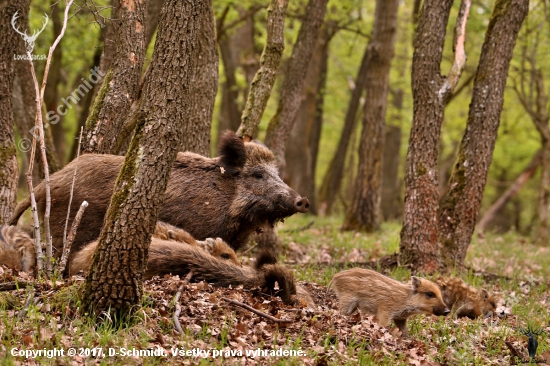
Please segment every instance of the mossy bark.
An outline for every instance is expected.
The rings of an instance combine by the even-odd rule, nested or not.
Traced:
[[[285,150],[286,144],[302,101],[303,87],[313,51],[320,33],[326,11],[327,4],[328,0],[309,0],[305,13],[305,17],[303,21],[289,61],[289,65],[284,78],[277,110],[275,114],[268,124],[265,140],[266,145],[276,156],[279,167],[280,174],[284,175],[285,165]]]
[[[366,93],[363,118],[363,126],[359,149],[359,161],[352,202],[347,212],[342,226],[342,230],[357,230],[371,232],[378,230],[381,222],[382,163],[383,149],[385,137],[385,123],[390,67],[394,52],[395,35],[397,26],[398,0],[378,0],[376,7],[376,17],[374,23],[372,35],[368,47],[368,63],[366,75]]]
[[[112,29],[112,39],[106,39],[103,57],[101,61],[101,67],[106,67],[106,62],[110,64],[101,88],[94,102],[90,116],[86,123],[85,135],[83,139],[82,150],[89,153],[112,153],[120,129],[133,103],[137,97],[137,91],[142,71],[146,51],[145,32],[145,16],[147,12],[147,1],[130,0],[121,2],[114,10],[114,21],[110,22],[108,34]],[[112,57],[112,61],[107,60]]]
[[[442,245],[441,252],[445,266],[462,266],[475,226],[491,162],[499,125],[508,71],[518,33],[522,23],[528,12],[530,0],[497,0],[488,28],[475,78],[472,98],[465,132],[460,145],[457,159],[449,183],[449,189],[441,200],[438,217],[439,233],[439,240]]]
[[[15,74],[14,56],[18,49],[20,37],[11,26],[11,18],[16,11],[26,19],[29,11],[29,1],[23,0],[4,2],[0,5],[0,40],[0,53],[4,59],[0,62],[0,167],[2,167],[0,171],[0,225],[8,222],[15,208],[18,178],[18,169],[17,152],[15,143],[14,118],[12,100],[13,82]],[[28,62],[26,61],[16,61],[19,62]]]
[[[84,287],[83,306],[97,313],[110,309],[126,312],[141,301],[143,276],[146,267],[149,245],[174,160],[182,140],[184,127],[181,123],[189,109],[192,72],[197,51],[197,39],[202,21],[200,16],[204,11],[204,3],[200,0],[181,2],[177,0],[167,0],[162,10],[159,29],[151,64],[151,71],[146,78],[143,102],[139,112],[136,130],[117,180],[101,233],[96,253]]]
[[[257,138],[258,128],[272,90],[284,49],[284,23],[287,6],[289,0],[273,0],[268,8],[267,29],[267,39],[260,60],[260,67],[251,83],[245,107],[241,117],[241,124],[237,132],[240,137],[250,139]]]

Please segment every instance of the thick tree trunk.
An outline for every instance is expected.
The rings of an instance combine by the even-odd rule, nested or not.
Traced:
[[[311,57],[317,41],[326,11],[326,7],[328,0],[309,0],[305,13],[306,14],[296,40],[283,83],[277,111],[275,115],[269,123],[265,139],[266,146],[272,151],[277,158],[280,174],[284,175],[286,165],[285,160],[285,152],[286,142],[290,133],[302,101],[303,87],[307,71],[311,61]]]
[[[439,143],[444,111],[444,92],[445,78],[441,75],[440,68],[448,19],[453,0],[424,0],[415,36],[412,68],[413,116],[407,156],[405,176],[405,207],[400,246],[400,254],[402,261],[412,263],[415,268],[428,272],[432,272],[442,267],[438,242],[437,219],[437,211],[439,198],[437,176],[437,161],[439,153]]]
[[[323,107],[327,74],[328,58],[328,45],[333,34],[330,25],[326,24],[318,41],[307,73],[305,87],[305,98],[301,105],[285,151],[285,158],[287,162],[287,167],[283,180],[303,196],[307,197],[310,203],[309,213],[317,214],[317,209],[315,197],[315,185],[316,165],[323,118]]]
[[[341,136],[335,153],[324,176],[318,195],[318,210],[321,215],[330,215],[333,205],[337,198],[339,193],[342,181],[348,147],[352,133],[355,129],[357,119],[356,115],[360,104],[360,100],[363,93],[366,80],[366,74],[368,66],[369,54],[369,48],[367,44],[355,81],[347,111]]]
[[[382,178],[381,208],[383,220],[385,221],[396,220],[400,218],[402,214],[402,208],[401,189],[399,177],[400,150],[402,137],[401,136],[401,128],[394,126],[386,126],[384,149],[383,155]]]
[[[277,73],[284,49],[284,23],[287,6],[289,0],[272,0],[268,9],[267,26],[267,37],[260,61],[260,67],[256,73],[250,87],[245,107],[241,117],[241,124],[237,132],[240,137],[249,140],[257,137],[258,129],[275,81]]]
[[[194,68],[190,70],[192,73],[192,78],[190,94],[191,102],[189,109],[182,124],[184,129],[181,151],[191,151],[204,156],[210,156],[210,137],[213,112],[218,83],[218,58],[214,17],[212,5],[212,0],[204,0],[204,5],[201,9],[203,13],[199,14],[202,23],[198,34],[197,45],[198,49],[195,55]]]
[[[100,91],[96,97],[88,118],[86,122],[85,135],[83,139],[82,150],[89,153],[100,153],[105,154],[112,153],[119,131],[136,97],[136,92],[140,79],[145,57],[145,15],[147,11],[147,1],[130,0],[119,4],[113,11],[116,21],[111,21],[108,27],[112,27],[113,40],[105,38],[104,53],[100,64],[102,68],[109,64]],[[110,56],[113,51],[115,56]]]
[[[368,62],[366,78],[366,92],[363,121],[363,126],[359,149],[359,158],[358,171],[355,182],[353,199],[342,226],[342,230],[357,230],[371,232],[378,230],[381,222],[382,160],[385,134],[385,123],[390,67],[394,52],[394,44],[397,24],[398,0],[377,0],[376,13],[372,35],[368,48]]]
[[[550,214],[549,210],[550,202],[550,140],[543,139],[543,142],[541,152],[541,174],[539,187],[538,208],[537,242],[547,246],[550,238]]]
[[[116,182],[114,192],[100,236],[97,250],[84,287],[83,305],[98,314],[109,309],[128,311],[142,300],[142,283],[148,255],[148,249],[173,162],[183,139],[184,127],[181,121],[189,121],[186,115],[190,109],[194,62],[197,58],[200,27],[204,22],[203,15],[208,5],[199,0],[191,1],[167,0],[161,14],[155,48],[139,114],[137,127],[124,163]],[[172,55],[178,55],[176,62]]]
[[[25,0],[18,0],[16,1],[4,2],[0,3],[0,45],[0,54],[3,58],[0,62],[0,165],[2,168],[0,171],[0,225],[9,221],[15,207],[17,190],[18,176],[18,170],[17,151],[15,143],[14,122],[14,118],[12,100],[13,82],[15,73],[14,58],[21,38],[11,26],[11,20],[13,15],[17,12],[27,19],[29,8],[29,2]],[[28,61],[16,61],[26,63]]]
[[[448,193],[441,200],[439,215],[439,235],[442,246],[442,255],[446,266],[462,266],[474,230],[498,131],[508,71],[518,33],[522,23],[528,12],[530,0],[497,0],[486,34],[475,79],[472,100],[470,106],[466,130],[459,148],[458,157],[451,176]]]

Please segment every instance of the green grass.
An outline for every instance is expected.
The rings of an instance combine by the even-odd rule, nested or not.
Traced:
[[[153,285],[147,285],[143,302],[131,316],[125,319],[106,319],[102,321],[80,312],[79,283],[54,291],[40,290],[34,295],[41,300],[30,305],[24,318],[18,316],[28,295],[29,289],[0,293],[0,365],[14,365],[25,359],[11,356],[12,347],[22,350],[100,348],[106,352],[110,348],[134,348],[140,350],[162,346],[169,354],[171,347],[210,349],[218,351],[279,348],[304,351],[304,357],[271,357],[247,358],[249,363],[276,365],[324,364],[329,365],[407,365],[411,359],[456,365],[480,365],[509,363],[510,355],[505,342],[509,342],[526,354],[526,338],[519,331],[529,325],[550,331],[550,249],[533,244],[514,232],[503,235],[488,234],[483,238],[474,237],[465,263],[473,269],[460,274],[465,281],[477,287],[483,287],[495,293],[499,300],[511,313],[504,318],[470,320],[419,316],[408,320],[410,338],[401,341],[365,317],[344,317],[339,314],[334,301],[323,299],[316,313],[279,311],[282,317],[296,317],[295,323],[287,327],[279,327],[247,311],[230,308],[219,298],[235,296],[241,301],[254,299],[250,293],[237,290],[188,288],[182,297],[183,336],[175,335],[172,317],[174,310],[173,298],[178,280],[159,280]],[[300,215],[288,219],[278,227],[278,234],[284,248],[280,261],[293,268],[297,280],[318,284],[319,296],[323,297],[334,274],[358,263],[363,267],[398,250],[400,225],[396,223],[384,223],[379,233],[365,234],[339,231],[341,221],[338,217],[322,218]],[[35,361],[40,364],[73,363],[77,364],[150,365],[190,363],[201,365],[218,364],[241,365],[241,357],[203,359],[184,357],[127,357],[117,356],[101,358],[64,356],[59,358],[38,357]],[[401,281],[408,281],[412,272],[406,267],[396,267],[387,274]],[[539,335],[539,355],[550,351],[547,335]],[[480,270],[508,277],[489,281],[478,275]],[[295,230],[304,227],[313,220],[313,225],[306,230]],[[303,249],[301,255],[296,254],[296,247]]]

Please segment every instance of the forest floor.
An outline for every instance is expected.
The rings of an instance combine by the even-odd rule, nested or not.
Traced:
[[[466,282],[493,292],[498,299],[501,316],[472,320],[419,315],[408,322],[409,338],[401,338],[393,325],[387,329],[379,326],[366,316],[343,316],[339,314],[336,296],[325,289],[335,272],[354,267],[371,267],[401,281],[408,281],[411,274],[407,267],[384,268],[377,264],[379,259],[398,250],[399,224],[384,224],[380,233],[370,235],[339,231],[340,220],[336,218],[321,218],[299,215],[278,226],[278,233],[284,248],[280,261],[293,269],[300,284],[309,290],[318,306],[314,309],[285,306],[280,300],[254,291],[214,288],[204,283],[185,285],[181,297],[182,311],[179,318],[184,334],[176,334],[172,318],[175,310],[174,298],[182,281],[176,276],[146,281],[144,301],[129,319],[106,319],[100,322],[79,311],[79,290],[82,280],[76,277],[52,289],[52,283],[44,283],[33,291],[29,288],[0,292],[0,365],[68,364],[162,365],[166,364],[293,365],[499,365],[515,363],[511,352],[517,352],[523,360],[517,364],[527,364],[527,337],[520,334],[520,329],[530,326],[546,331],[539,336],[537,357],[531,364],[550,364],[550,247],[533,246],[529,240],[514,233],[488,234],[483,238],[476,236],[469,250],[466,264],[471,269],[460,275]],[[276,323],[243,309],[230,306],[225,299],[233,299],[290,322]],[[0,282],[12,280],[12,275],[0,266]],[[25,351],[50,351],[47,355],[18,356]]]

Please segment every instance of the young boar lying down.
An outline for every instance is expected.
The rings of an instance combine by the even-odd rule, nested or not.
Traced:
[[[290,304],[294,302],[293,295],[297,295],[293,274],[290,270],[273,263],[270,257],[259,256],[253,267],[237,265],[230,260],[216,258],[207,251],[199,247],[180,242],[163,240],[153,237],[150,245],[146,272],[144,278],[149,279],[155,276],[162,276],[168,274],[184,276],[191,270],[193,271],[193,280],[198,281],[203,280],[216,286],[223,287],[243,285],[245,288],[262,287],[274,292],[276,281],[280,290],[279,295],[285,303]],[[95,241],[90,243],[74,255],[69,267],[69,275],[74,275],[81,270],[87,271],[91,264],[93,255],[99,242]]]
[[[405,284],[383,275],[375,271],[361,268],[356,268],[337,273],[329,285],[329,290],[331,286],[339,298],[340,312],[345,315],[350,315],[357,310],[367,314],[376,316],[376,322],[387,328],[392,320],[404,336],[408,335],[406,323],[408,317],[418,314],[446,315],[450,312],[444,303],[438,286],[428,280],[413,276],[410,284]]]
[[[236,250],[243,245],[251,234],[258,229],[267,225],[274,225],[277,221],[299,212],[308,212],[309,201],[294,191],[279,178],[275,155],[260,142],[244,142],[232,132],[227,132],[220,137],[219,157],[212,159],[189,152],[179,153],[174,163],[164,198],[164,202],[159,211],[159,220],[186,230],[196,239],[221,238]],[[72,218],[83,200],[88,201],[89,205],[80,223],[78,233],[71,249],[72,253],[77,252],[85,244],[98,238],[113,191],[114,184],[124,160],[124,156],[84,154],[50,177],[50,184],[52,204],[50,221],[53,244],[59,256],[62,246],[63,226],[65,221],[75,165],[79,161],[71,210]],[[45,209],[45,185],[43,181],[34,189],[39,212],[42,216]],[[15,225],[23,212],[30,207],[30,197],[19,203],[10,222]]]
[[[18,272],[21,271],[30,273],[34,271],[36,262],[36,258],[33,241],[29,235],[15,226],[0,226],[0,263]]]
[[[447,307],[450,308],[457,317],[466,317],[473,319],[482,316],[491,316],[496,310],[496,301],[492,294],[484,289],[479,290],[469,285],[459,278],[440,278],[435,283],[440,287],[443,299]]]

